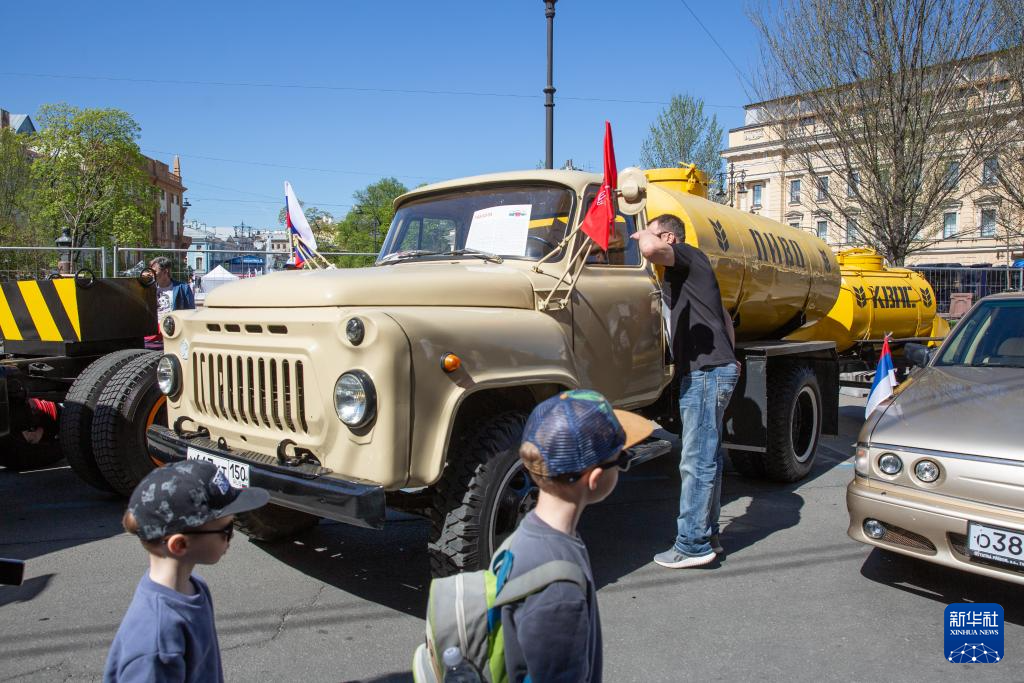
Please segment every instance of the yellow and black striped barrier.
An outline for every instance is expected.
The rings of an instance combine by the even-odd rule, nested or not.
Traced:
[[[156,333],[154,287],[144,287],[137,279],[119,278],[88,280],[62,278],[50,280],[34,280],[0,283],[0,336],[4,352],[18,354],[63,354],[71,351],[69,345],[88,346],[98,342],[128,341]]]

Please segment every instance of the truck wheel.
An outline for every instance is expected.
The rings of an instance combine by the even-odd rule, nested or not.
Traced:
[[[435,489],[428,546],[433,576],[445,576],[464,571],[485,568],[494,552],[536,502],[536,487],[518,459],[518,446],[527,416],[521,412],[507,412],[488,419],[449,449],[446,468]]]
[[[113,492],[113,488],[104,477],[95,461],[92,445],[92,424],[96,403],[102,390],[110,378],[122,367],[131,360],[147,352],[143,350],[132,349],[119,351],[103,356],[92,363],[79,375],[66,394],[60,420],[60,443],[64,456],[75,473],[88,484],[102,491]]]
[[[768,450],[764,457],[764,469],[768,479],[783,482],[795,482],[805,477],[812,468],[822,425],[822,409],[821,394],[816,375],[811,367],[804,365],[786,365],[770,377],[768,401]]]
[[[128,497],[140,480],[159,463],[150,458],[146,443],[146,428],[155,422],[166,423],[166,398],[157,387],[155,370],[162,353],[148,352],[129,361],[114,374],[103,388],[97,400],[94,413],[91,441],[96,463],[105,479],[116,492]]]
[[[753,452],[735,450],[729,449],[727,452],[733,467],[739,474],[747,478],[756,479],[765,479],[765,454]]]
[[[236,515],[235,526],[253,540],[268,542],[289,538],[314,526],[319,522],[319,518],[313,515],[274,504],[268,504],[262,508]]]

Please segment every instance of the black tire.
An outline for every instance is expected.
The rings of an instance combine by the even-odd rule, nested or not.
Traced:
[[[92,425],[95,407],[100,394],[109,379],[124,365],[147,352],[138,348],[114,352],[97,359],[80,374],[66,394],[60,420],[60,443],[63,454],[74,472],[90,486],[105,492],[113,492],[114,488],[107,482],[96,463],[92,447]]]
[[[96,463],[105,479],[117,493],[128,496],[141,479],[156,466],[149,454],[146,442],[146,430],[151,422],[150,416],[155,415],[158,422],[162,411],[165,423],[165,397],[157,388],[155,368],[162,354],[152,351],[131,360],[113,374],[100,393],[95,406],[91,441]]]
[[[0,440],[0,466],[15,471],[23,471],[48,467],[60,461],[63,457],[59,443],[53,437],[38,444],[28,444],[20,432],[13,432]]]
[[[770,376],[768,400],[768,450],[763,459],[765,474],[768,479],[781,482],[795,482],[805,477],[813,466],[822,423],[822,403],[820,390],[816,375],[810,366],[799,364],[787,364],[780,367]]]
[[[273,504],[268,504],[262,508],[236,515],[235,526],[254,541],[270,542],[290,538],[318,524],[320,517]]]
[[[518,459],[518,447],[526,418],[523,412],[507,412],[482,420],[474,430],[454,442],[447,455],[447,464],[441,479],[436,486],[431,514],[431,527],[428,544],[432,575],[443,576],[485,568],[495,550],[536,502],[536,488]]]
[[[727,452],[731,463],[733,467],[738,473],[744,477],[754,479],[764,479],[766,475],[764,462],[766,457],[765,454],[754,452],[742,451],[729,449]]]

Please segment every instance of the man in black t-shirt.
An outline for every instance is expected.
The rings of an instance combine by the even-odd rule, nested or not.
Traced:
[[[735,358],[732,322],[724,309],[715,273],[703,252],[685,243],[685,226],[677,216],[664,214],[649,221],[647,229],[633,233],[642,254],[651,262],[665,267],[663,290],[663,308],[676,376],[679,382],[680,410],[682,428],[680,513],[677,522],[677,536],[672,548],[655,556],[654,562],[669,568],[697,567],[711,563],[722,549],[718,544],[720,499],[723,462],[720,446],[723,416],[739,377],[739,365]]]

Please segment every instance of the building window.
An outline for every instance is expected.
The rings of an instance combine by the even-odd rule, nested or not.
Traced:
[[[827,242],[827,236],[828,232],[827,227],[827,220],[819,220],[816,224],[816,233],[818,238]]]
[[[797,221],[791,221],[790,223],[789,221],[789,226],[793,228],[800,229],[800,223]]]
[[[949,161],[948,163],[944,180],[944,189],[948,191],[955,191],[959,182],[960,174],[960,161]]]
[[[980,231],[981,237],[996,237],[996,209],[983,209],[981,212],[981,224]]]
[[[817,201],[824,201],[828,199],[829,195],[829,184],[830,178],[827,176],[821,176],[817,178]]]
[[[846,244],[856,244],[859,240],[859,232],[858,223],[855,218],[847,218],[846,225]]]
[[[854,198],[857,196],[858,187],[860,182],[860,176],[859,171],[851,171],[847,184],[847,197]]]
[[[790,181],[790,198],[789,200],[791,204],[797,204],[801,202],[800,196],[801,186],[801,182],[798,178]]]
[[[955,237],[957,233],[958,214],[955,212],[945,212],[943,218],[943,237],[947,239]]]
[[[162,201],[166,199],[166,194],[164,189],[161,189],[160,191],[161,195],[161,199]]]
[[[760,208],[762,204],[762,195],[763,185],[758,184],[752,186],[752,208]]]
[[[986,186],[996,185],[998,178],[998,158],[989,158],[984,160],[982,172],[982,184]]]
[[[196,257],[196,268],[195,266],[196,271],[202,271],[203,266],[202,265],[203,261],[202,257],[198,257],[197,259]]]

